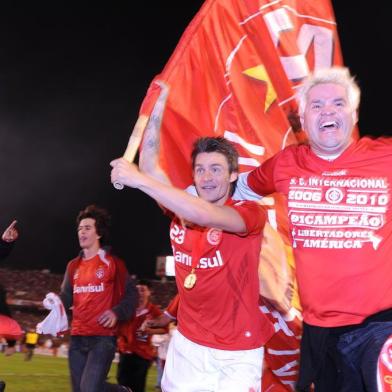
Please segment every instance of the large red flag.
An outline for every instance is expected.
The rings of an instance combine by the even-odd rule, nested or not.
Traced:
[[[237,144],[241,154],[241,168],[246,171],[258,165],[286,145],[297,142],[294,131],[300,131],[296,117],[295,88],[308,73],[316,67],[323,67],[342,63],[341,55],[332,8],[329,0],[306,0],[300,1],[280,0],[269,2],[262,0],[207,0],[185,31],[174,52],[162,72],[155,78],[165,82],[170,89],[161,130],[162,148],[161,162],[175,185],[183,187],[191,182],[189,170],[190,152],[193,141],[200,136],[214,136],[223,135]],[[153,82],[142,105],[141,114],[149,114],[160,88]]]
[[[255,167],[287,145],[301,141],[303,137],[296,114],[295,89],[304,77],[316,67],[324,67],[343,63],[332,8],[329,0],[304,0],[300,1],[280,0],[269,2],[262,0],[207,0],[187,28],[162,72],[155,80],[162,80],[169,86],[170,92],[166,105],[161,132],[162,146],[160,163],[176,186],[185,187],[191,183],[190,162],[190,153],[193,141],[201,136],[224,136],[235,143],[240,153],[240,171],[246,171]],[[153,80],[139,113],[145,115],[150,114],[160,89]],[[280,214],[282,201],[275,198],[270,201],[277,208],[269,215],[273,228],[279,223],[285,240],[285,213]]]

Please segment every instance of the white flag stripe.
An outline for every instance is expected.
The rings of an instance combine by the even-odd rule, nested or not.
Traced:
[[[237,134],[226,130],[224,133],[224,137],[230,141],[234,143],[240,144],[243,147],[253,154],[257,155],[262,156],[265,154],[265,149],[263,146],[252,144],[247,142],[241,137]]]
[[[260,166],[260,162],[255,159],[251,158],[239,157],[239,161],[238,159],[239,165],[243,165],[256,167]]]
[[[291,350],[276,350],[268,348],[267,349],[268,353],[279,356],[284,355],[295,355],[299,353],[300,351],[299,349]]]

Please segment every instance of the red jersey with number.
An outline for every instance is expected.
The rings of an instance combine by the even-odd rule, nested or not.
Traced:
[[[97,255],[90,259],[81,259],[78,266],[73,275],[73,303],[72,320],[71,335],[94,336],[112,336],[116,334],[116,328],[106,328],[98,324],[98,317],[105,311],[113,307],[114,286],[116,270],[116,266],[114,260],[109,256],[104,259],[102,259]]]
[[[262,231],[266,218],[264,209],[255,202],[237,202],[229,201],[225,204],[237,211],[246,223],[246,233],[239,234],[224,232],[218,229],[185,225],[177,217],[171,222],[170,237],[175,261],[176,281],[180,298],[177,317],[178,321],[178,330],[191,341],[202,345],[225,350],[241,350],[259,348],[269,339],[273,332],[272,326],[265,316],[258,310],[259,287],[258,268]],[[187,290],[184,286],[184,280],[191,271],[192,265],[196,267],[197,280],[193,288]]]
[[[273,157],[249,174],[246,182],[254,192],[263,195],[277,191],[286,195],[291,239],[296,262],[296,271],[304,320],[311,325],[330,327],[360,323],[368,316],[385,309],[392,308],[392,227],[391,196],[392,174],[392,139],[386,138],[373,139],[363,138],[347,148],[344,153],[331,162],[316,156],[309,147],[305,145],[288,147]]]

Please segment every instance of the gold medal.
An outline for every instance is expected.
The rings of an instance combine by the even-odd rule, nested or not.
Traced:
[[[196,280],[197,278],[195,273],[195,269],[192,269],[190,274],[186,276],[185,280],[184,281],[184,287],[187,289],[191,289],[195,286]]]

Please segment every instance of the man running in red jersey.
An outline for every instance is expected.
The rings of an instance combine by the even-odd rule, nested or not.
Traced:
[[[128,391],[127,387],[114,386],[106,383],[106,378],[116,351],[116,344],[117,322],[131,318],[135,312],[138,296],[134,285],[122,260],[101,248],[108,240],[110,216],[107,211],[94,205],[90,205],[80,212],[77,218],[77,228],[81,252],[79,256],[68,263],[61,289],[60,296],[66,309],[72,307],[72,314],[71,337],[68,358],[73,392],[85,392]]]

